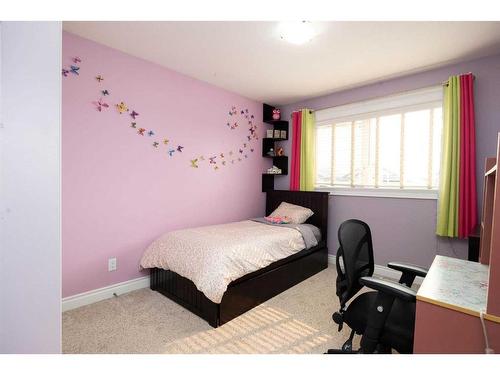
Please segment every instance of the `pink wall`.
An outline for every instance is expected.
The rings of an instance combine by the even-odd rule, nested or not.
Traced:
[[[71,73],[63,77],[62,136],[62,237],[63,241],[62,262],[63,296],[68,296],[147,275],[139,267],[140,257],[149,243],[164,232],[181,228],[235,221],[264,214],[264,195],[261,191],[261,172],[270,165],[261,156],[261,140],[248,141],[249,128],[244,117],[240,117],[240,126],[233,130],[226,126],[227,121],[235,121],[228,113],[233,105],[254,115],[259,137],[264,134],[261,104],[123,53],[68,33],[63,33],[63,67],[70,66],[75,55],[81,58],[79,76]],[[122,100],[138,113],[137,128],[153,129],[156,135],[152,137],[137,135],[137,129],[131,128],[132,119],[129,113],[119,114],[114,105]],[[103,99],[111,106],[100,113],[91,102],[98,100],[102,89],[108,89],[110,94]],[[170,146],[183,145],[185,150],[169,158],[163,137],[170,138]],[[118,269],[113,272],[106,271],[109,257],[117,257]],[[208,156],[218,155],[218,171],[208,164]],[[190,160],[202,155],[207,159],[192,169]],[[248,157],[240,162],[228,152],[239,154],[240,147]],[[226,166],[221,165],[220,152],[225,153]],[[101,74],[105,80],[100,83],[94,77]],[[157,149],[151,145],[156,139],[161,143]]]

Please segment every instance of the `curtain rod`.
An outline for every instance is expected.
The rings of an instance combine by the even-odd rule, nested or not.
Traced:
[[[294,112],[299,112],[303,110],[298,110],[296,111],[292,111],[291,116],[290,114],[290,118]],[[309,114],[312,114],[314,112],[311,110],[309,110]]]
[[[443,87],[444,86],[448,86],[449,82],[449,80],[445,80],[447,81],[442,82]],[[471,73],[473,72],[469,72],[465,74],[460,74],[463,75],[470,75],[468,74],[472,75],[474,81],[476,77]]]

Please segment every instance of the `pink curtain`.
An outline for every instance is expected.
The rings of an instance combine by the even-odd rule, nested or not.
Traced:
[[[300,156],[301,152],[300,148],[301,144],[301,112],[292,112],[292,148],[291,165],[290,188],[291,191],[295,191],[300,190]]]
[[[474,96],[473,93],[473,75],[471,73],[460,76],[460,166],[459,191],[458,237],[464,238],[470,235],[473,231],[477,224],[477,200],[476,191],[475,128]]]

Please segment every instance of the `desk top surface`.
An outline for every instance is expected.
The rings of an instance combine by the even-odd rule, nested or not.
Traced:
[[[437,255],[434,260],[429,271],[417,293],[417,300],[423,301],[458,310],[467,313],[477,315],[481,310],[486,312],[489,269],[487,265],[460,259],[453,258]]]

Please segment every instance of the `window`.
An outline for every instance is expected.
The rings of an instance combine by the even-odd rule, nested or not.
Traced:
[[[441,148],[442,118],[442,87],[433,87],[427,89],[404,93],[399,95],[317,111],[316,116],[316,188],[321,189],[328,189],[340,194],[381,195],[436,197],[438,184]]]

